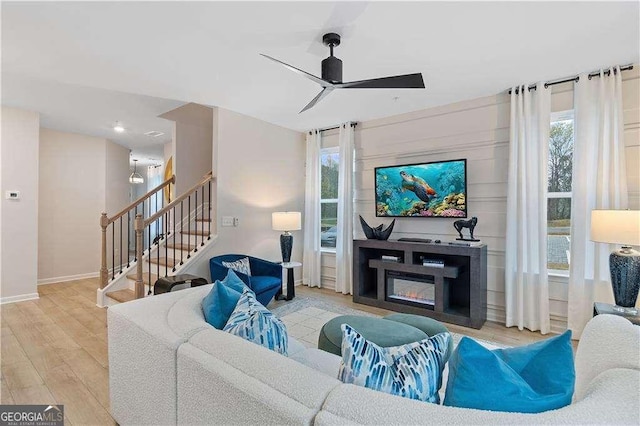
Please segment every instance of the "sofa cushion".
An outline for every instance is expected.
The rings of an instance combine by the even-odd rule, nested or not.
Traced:
[[[461,340],[449,362],[449,376],[445,396],[444,405],[487,410],[529,413],[536,413],[559,408],[570,404],[574,388],[575,376],[570,330],[561,335],[521,347],[508,348],[491,351],[466,336]]]
[[[306,348],[306,349],[294,355],[290,355],[289,357],[305,365],[334,378],[338,377],[340,367],[341,359],[340,357],[331,353],[321,350],[313,348]]]
[[[252,288],[255,293],[259,294],[274,288],[274,287],[278,287],[282,285],[281,281],[279,278],[271,276],[252,276],[251,281]]]
[[[231,269],[244,274],[248,276],[251,276],[250,262],[248,257],[244,257],[235,261],[223,261],[221,262],[224,267]]]
[[[253,292],[245,288],[235,308],[223,330],[257,344],[284,355],[287,355],[288,338],[286,327],[283,322],[274,315],[257,301]]]
[[[441,376],[444,365],[444,358],[448,349],[448,342],[451,337],[449,333],[440,333],[432,337],[419,341],[399,346],[383,348],[367,340],[355,330],[346,323],[341,326],[343,335],[342,346],[342,360],[338,378],[345,383],[350,383],[399,396],[429,402],[439,403],[438,389],[441,381]]]

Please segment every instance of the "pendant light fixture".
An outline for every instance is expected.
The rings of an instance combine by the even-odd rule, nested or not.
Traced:
[[[134,172],[130,175],[129,180],[130,183],[135,184],[140,184],[144,183],[144,180],[141,174],[137,173],[137,159],[133,159],[134,163]]]

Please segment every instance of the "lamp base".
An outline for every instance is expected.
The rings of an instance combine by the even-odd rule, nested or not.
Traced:
[[[610,254],[609,261],[610,265],[611,281],[616,308],[629,309],[635,310],[635,306],[640,288],[640,253],[628,247],[624,247],[619,251],[615,251]]]
[[[291,234],[286,230],[280,237],[280,241],[282,257],[284,263],[290,262],[292,247],[293,238]]]

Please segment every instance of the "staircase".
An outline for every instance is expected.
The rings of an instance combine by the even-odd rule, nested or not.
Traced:
[[[104,212],[101,217],[102,237],[102,250],[101,285],[97,292],[97,305],[102,307],[125,302],[153,294],[153,286],[158,278],[180,274],[210,249],[216,237],[212,230],[212,218],[211,191],[212,175],[210,172],[197,184],[171,202],[170,189],[175,180],[174,176],[149,192],[116,215],[110,218]],[[122,255],[126,248],[126,258]]]

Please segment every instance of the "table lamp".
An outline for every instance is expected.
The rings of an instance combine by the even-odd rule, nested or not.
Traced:
[[[290,231],[299,230],[301,229],[301,212],[274,212],[272,215],[272,230],[283,231],[285,232],[280,236],[281,251],[284,264],[290,262],[292,248],[293,238]]]
[[[640,245],[640,210],[593,210],[591,214],[591,241],[623,245],[621,249],[613,251],[609,258],[612,288],[616,305],[614,309],[620,312],[637,314],[636,303],[640,286],[640,253],[631,247]]]

